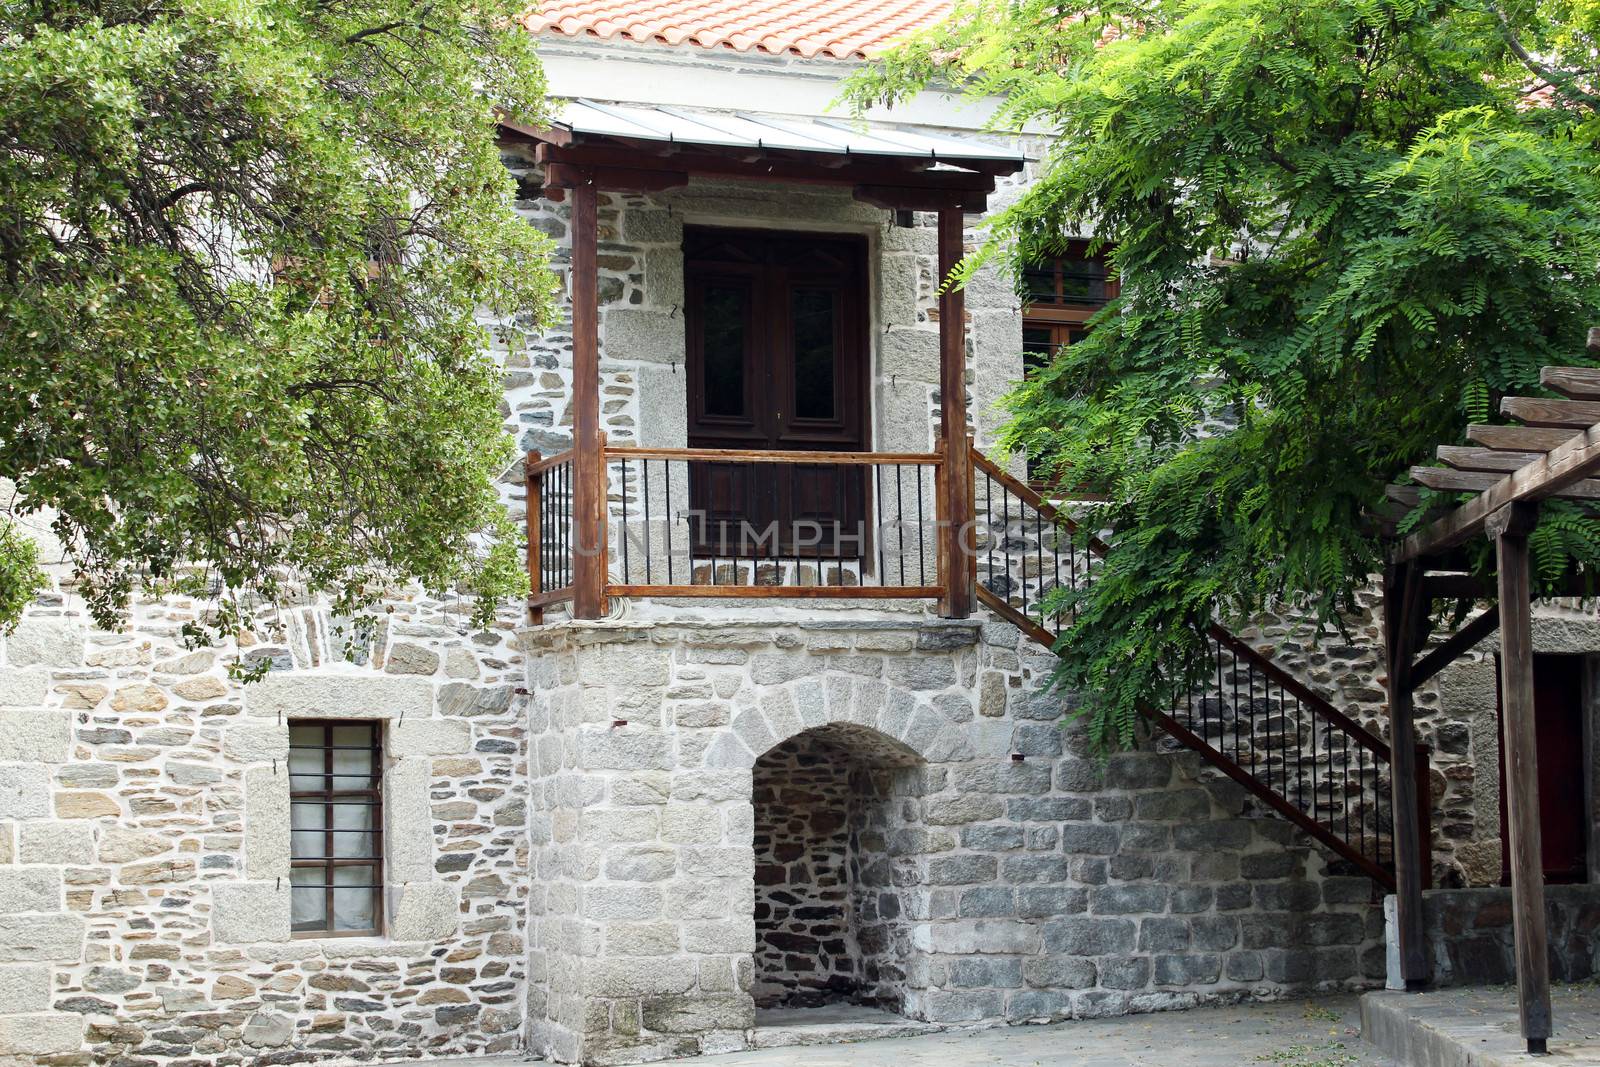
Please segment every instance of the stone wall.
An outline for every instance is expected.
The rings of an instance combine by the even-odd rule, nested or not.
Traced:
[[[1434,890],[1423,894],[1424,936],[1428,946],[1432,985],[1443,988],[1473,985],[1512,985],[1516,983],[1511,891],[1509,887]],[[1547,925],[1551,979],[1560,982],[1586,982],[1600,974],[1600,885],[1550,885],[1545,888]],[[1397,944],[1394,928],[1394,897],[1386,899],[1390,945]],[[1403,988],[1397,957],[1390,962],[1389,987]]]
[[[313,607],[284,608],[227,648],[188,649],[180,632],[205,606],[181,599],[139,602],[121,634],[93,630],[68,595],[52,594],[33,607],[4,645],[0,668],[0,1063],[114,1063],[147,1067],[176,1062],[288,1062],[347,1055],[394,1057],[515,1049],[523,1024],[526,772],[524,711],[514,692],[525,672],[509,630],[467,633],[455,605],[419,597],[394,599],[372,638],[348,649],[340,621]],[[352,717],[385,721],[387,874],[385,936],[298,940],[289,930],[288,723],[299,717]],[[229,664],[263,660],[274,668],[263,681],[240,686],[228,673]]]
[[[896,777],[880,836],[907,934],[899,999],[906,1015],[936,1022],[1020,1021],[1183,1007],[1207,1000],[1364,986],[1383,975],[1382,924],[1370,880],[1331,873],[1325,856],[1279,817],[1260,813],[1230,784],[1199,782],[1189,756],[1147,749],[1095,763],[1076,730],[1061,728],[1061,699],[1038,691],[1050,659],[1005,623],[855,617],[777,624],[719,616],[699,621],[565,624],[524,633],[532,695],[530,731],[538,754],[530,817],[537,868],[530,942],[530,1018],[535,1048],[557,1059],[606,1062],[743,1047],[754,1020],[756,929],[753,770],[760,756],[803,732],[843,724],[916,760],[913,772]]]
[[[833,724],[804,731],[760,756],[753,769],[756,945],[753,996],[757,1007],[809,1007],[838,1002],[872,1004],[899,1010],[903,1002],[909,934],[901,888],[895,883],[889,837],[899,820],[893,806],[916,762],[864,730]]]
[[[860,947],[855,936],[852,902],[852,825],[856,807],[853,754],[803,733],[760,756],[753,769],[756,946],[753,995],[757,1007],[807,1007],[856,997],[860,988]]]

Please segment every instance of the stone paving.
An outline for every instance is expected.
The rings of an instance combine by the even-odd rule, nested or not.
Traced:
[[[1370,1067],[1394,1067],[1360,1041],[1357,997],[1342,995],[1310,1000],[1209,1007],[1100,1020],[1082,1020],[1046,1026],[1002,1027],[806,1048],[777,1048],[684,1061],[696,1067],[825,1067],[1053,1067]]]

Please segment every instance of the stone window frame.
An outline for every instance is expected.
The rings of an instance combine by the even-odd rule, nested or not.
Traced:
[[[438,879],[434,871],[434,842],[429,798],[433,756],[465,753],[470,746],[471,725],[464,720],[435,718],[436,690],[431,680],[351,672],[275,671],[244,689],[245,716],[224,728],[224,753],[250,765],[244,771],[243,880],[212,884],[212,932],[216,942],[290,944],[313,950],[319,945],[435,941],[452,936],[460,929],[460,886]],[[383,810],[384,865],[381,933],[295,937],[291,930],[290,805],[287,759],[291,720],[379,720],[384,727]]]

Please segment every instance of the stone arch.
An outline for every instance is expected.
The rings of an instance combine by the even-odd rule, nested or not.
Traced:
[[[848,685],[841,700],[823,700],[820,681],[769,692],[758,706],[745,708],[733,717],[730,730],[706,749],[705,766],[721,769],[751,769],[761,755],[805,732],[826,728],[864,744],[872,744],[914,764],[938,763],[973,758],[972,746],[964,728],[936,708],[917,702],[910,694],[899,691],[880,692],[874,701],[864,686],[852,701]]]
[[[903,740],[851,721],[836,721],[798,731],[761,752],[751,770],[754,948],[751,964],[751,993],[756,1009],[802,1009],[847,1004],[903,1013],[908,999],[913,949],[912,905],[906,887],[920,885],[916,836],[905,833],[918,822],[906,800],[922,794],[926,760]]]

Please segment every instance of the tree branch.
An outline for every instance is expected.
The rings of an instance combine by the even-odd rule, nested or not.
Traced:
[[[1508,47],[1529,70],[1567,96],[1595,110],[1600,110],[1600,96],[1589,92],[1579,87],[1571,75],[1548,66],[1531,55],[1521,43],[1503,10],[1491,0],[1487,5],[1498,21],[1503,39]]]

